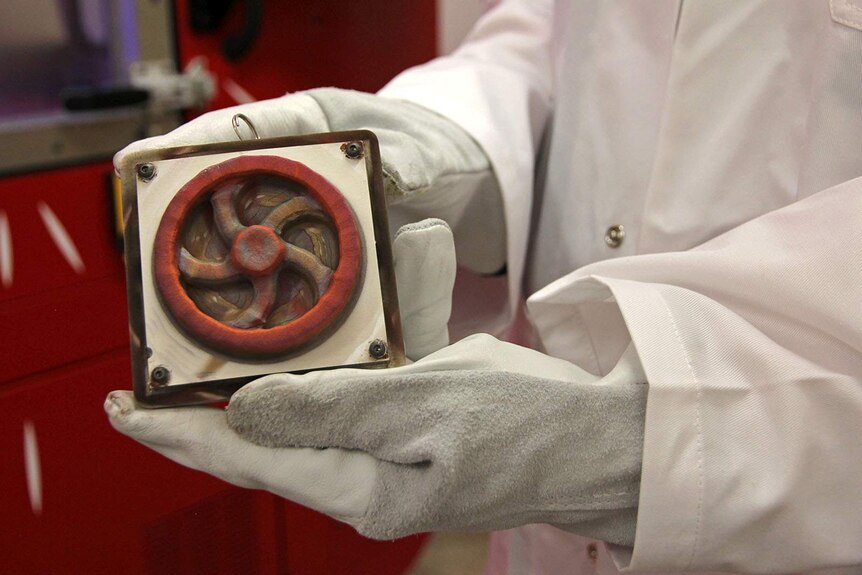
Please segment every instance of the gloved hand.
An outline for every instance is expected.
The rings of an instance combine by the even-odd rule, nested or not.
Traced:
[[[375,538],[392,538],[423,531],[455,529],[502,529],[539,521],[618,544],[633,545],[639,487],[646,394],[645,378],[633,349],[628,350],[612,373],[600,380],[567,362],[479,334],[445,348],[409,366],[382,371],[348,369],[266,377],[244,387],[233,398],[226,412],[205,408],[154,411],[136,410],[129,394],[111,394],[105,404],[114,427],[181,464],[213,474],[237,485],[265,489],[330,515]]]
[[[323,88],[207,113],[165,135],[142,140],[129,145],[115,156],[114,162],[117,167],[126,155],[134,151],[238,140],[237,130],[245,140],[255,137],[247,124],[240,120],[235,131],[232,120],[236,114],[243,114],[251,123],[261,139],[303,134],[360,129],[369,129],[377,135],[380,144],[391,231],[395,231],[405,224],[431,217],[442,219],[448,223],[454,234],[459,263],[479,273],[495,273],[505,264],[505,233],[501,195],[487,157],[475,141],[454,122],[413,103],[347,90]]]
[[[206,407],[153,410],[137,407],[131,391],[113,391],[105,400],[105,409],[116,429],[181,464],[205,471],[239,486],[267,489],[318,508],[337,510],[341,500],[357,496],[357,492],[339,490],[352,486],[338,484],[339,477],[331,475],[332,471],[363,474],[370,461],[363,454],[309,449],[283,450],[273,459],[273,450],[248,443],[228,428],[224,410]],[[393,240],[393,257],[406,353],[409,358],[418,359],[449,344],[447,324],[451,310],[451,296],[455,275],[455,260],[452,236],[448,226],[440,220],[428,219],[401,228]],[[291,484],[301,486],[301,491],[291,492]]]

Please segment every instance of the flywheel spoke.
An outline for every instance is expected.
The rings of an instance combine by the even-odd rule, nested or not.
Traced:
[[[308,277],[313,281],[317,291],[317,297],[320,297],[325,292],[329,285],[333,271],[322,262],[314,253],[292,244],[288,244],[286,260],[287,264]]]
[[[274,229],[279,233],[290,223],[304,216],[312,215],[319,216],[320,209],[316,206],[308,199],[300,196],[291,199],[272,210],[267,216],[262,223]]]
[[[230,185],[213,193],[211,200],[212,204],[214,217],[217,228],[224,239],[230,245],[238,233],[246,227],[240,221],[235,209],[234,198],[237,193],[243,188],[243,184],[239,183]]]
[[[179,259],[179,269],[183,278],[192,283],[214,283],[233,280],[239,277],[240,273],[232,266],[228,260],[218,261],[207,261],[201,260],[193,256],[184,248],[182,248]]]
[[[277,291],[278,274],[272,274],[255,278],[252,281],[255,294],[252,303],[233,320],[228,323],[233,327],[244,329],[255,328],[264,325],[275,307]]]

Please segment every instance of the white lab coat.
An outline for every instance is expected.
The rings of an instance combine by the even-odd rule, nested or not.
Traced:
[[[511,309],[527,294],[529,314],[546,351],[599,373],[607,372],[630,340],[635,344],[649,380],[641,493],[634,549],[613,550],[617,565],[635,570],[704,570],[788,572],[862,564],[862,0],[626,1],[509,0],[489,12],[457,53],[400,75],[381,93],[418,102],[458,122],[480,142],[495,168],[505,200]],[[616,572],[602,545],[593,553],[588,541],[546,526],[530,526],[496,535],[489,570],[496,573]],[[605,243],[606,228],[623,224],[626,237],[617,249]]]

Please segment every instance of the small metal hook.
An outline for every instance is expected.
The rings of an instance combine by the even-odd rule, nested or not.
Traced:
[[[239,125],[239,121],[242,120],[248,127],[256,140],[260,140],[260,137],[254,125],[250,119],[245,115],[241,113],[236,113],[232,118],[231,122],[234,130],[237,136],[241,141],[245,139],[240,132]]]

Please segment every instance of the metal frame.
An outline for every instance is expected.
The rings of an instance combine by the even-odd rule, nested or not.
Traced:
[[[261,375],[198,383],[162,386],[151,384],[149,371],[142,287],[142,269],[137,196],[137,166],[148,162],[223,153],[253,151],[317,144],[347,143],[359,141],[363,143],[369,190],[386,332],[388,340],[388,358],[338,367],[393,367],[405,364],[405,357],[384,190],[378,140],[371,131],[359,130],[269,139],[218,143],[137,152],[127,155],[119,169],[122,177],[125,251],[131,346],[133,385],[136,399],[147,407],[159,407],[217,402],[229,398],[237,389]]]

